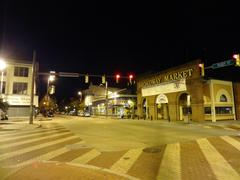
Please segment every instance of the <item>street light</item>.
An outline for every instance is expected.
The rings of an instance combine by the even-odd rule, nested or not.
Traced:
[[[52,83],[55,79],[55,75],[51,75],[48,77],[47,88],[47,101],[49,104],[49,85],[51,81]],[[55,73],[55,71],[50,71],[50,73]]]
[[[3,81],[3,78],[4,70],[6,67],[7,66],[4,60],[1,58],[0,60],[0,64],[1,78],[0,90],[0,94],[2,98]]]
[[[82,100],[82,92],[80,91],[79,90],[78,94],[80,97],[80,104]]]

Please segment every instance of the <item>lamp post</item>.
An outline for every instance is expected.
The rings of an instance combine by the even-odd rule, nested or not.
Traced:
[[[1,99],[2,97],[3,83],[3,79],[4,69],[6,68],[6,64],[4,60],[2,59],[0,59],[0,64],[1,78],[0,91]]]

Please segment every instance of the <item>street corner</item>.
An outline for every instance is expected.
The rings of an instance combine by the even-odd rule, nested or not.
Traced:
[[[98,179],[99,180],[137,180],[137,179],[127,175],[114,173],[107,169],[104,169],[93,166],[86,165],[82,165],[70,163],[52,162],[43,161],[35,162],[15,171],[3,179],[6,180],[34,180],[38,179],[53,180],[59,179],[59,180],[63,179],[74,180]]]

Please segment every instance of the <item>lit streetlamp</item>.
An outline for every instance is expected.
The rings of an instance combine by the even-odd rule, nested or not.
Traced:
[[[7,65],[6,65],[5,61],[1,58],[0,60],[0,64],[1,78],[0,90],[0,94],[2,97],[3,83],[3,77],[4,71]]]
[[[79,91],[78,94],[80,98],[80,104],[82,100],[82,93],[83,92]]]
[[[55,79],[55,75],[51,75],[48,77],[47,88],[47,101],[49,104],[48,100],[49,102],[49,85],[51,81],[52,83]]]

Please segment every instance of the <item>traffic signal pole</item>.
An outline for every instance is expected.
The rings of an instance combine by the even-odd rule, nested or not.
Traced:
[[[31,92],[30,107],[30,111],[29,124],[33,124],[34,108],[34,88],[35,84],[36,68],[36,51],[34,51],[33,54],[33,58],[32,73],[32,83]]]
[[[108,83],[106,80],[105,87],[106,88],[105,91],[106,94],[105,99],[105,114],[107,119],[108,115]]]

